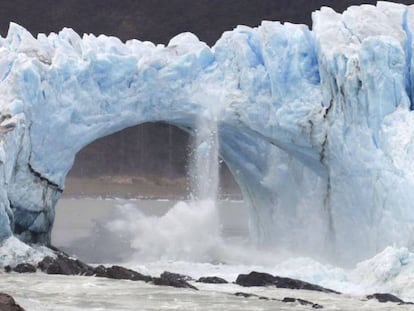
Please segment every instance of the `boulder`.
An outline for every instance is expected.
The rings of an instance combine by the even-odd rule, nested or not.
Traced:
[[[330,293],[340,294],[339,292],[329,289],[310,283],[295,279],[283,277],[276,276],[266,273],[260,273],[254,271],[248,274],[240,274],[236,280],[236,284],[246,287],[257,286],[274,286],[278,288],[298,289],[307,290],[317,291],[321,292]]]
[[[168,279],[173,279],[187,281],[193,281],[194,279],[190,276],[182,274],[174,273],[166,271],[164,271],[160,276],[161,278]]]
[[[372,300],[370,299],[375,299],[381,303],[386,303],[388,302],[397,303],[401,305],[410,304],[410,305],[414,303],[410,302],[406,302],[396,296],[393,295],[388,293],[374,293],[374,294],[366,296],[367,299]]]
[[[202,283],[219,284],[224,284],[229,283],[224,279],[219,277],[213,276],[209,277],[201,277],[196,281]]]
[[[65,253],[55,248],[56,258],[50,257],[46,257],[38,264],[38,268],[42,271],[48,274],[75,275],[81,275],[90,276],[94,275],[98,277],[102,277],[114,279],[119,279],[150,282],[153,278],[150,276],[144,275],[130,269],[115,265],[110,267],[105,267],[102,265],[95,267],[90,266],[77,259],[72,258]]]
[[[152,279],[154,285],[166,286],[170,286],[180,288],[188,288],[196,290],[198,290],[196,287],[188,283],[187,280],[192,280],[191,278],[187,276],[174,273],[166,272],[165,272],[161,274],[159,278],[153,278],[153,281]]]
[[[24,309],[16,303],[12,296],[9,295],[4,293],[0,293],[0,310],[3,311],[24,311]]]
[[[12,271],[19,273],[32,273],[36,272],[36,267],[31,264],[26,263],[23,263],[19,264],[12,269]]]
[[[89,276],[94,274],[94,268],[76,259],[71,258],[61,254],[60,254],[55,258],[47,256],[42,261],[38,263],[38,268],[42,271],[48,274],[75,275],[87,275]]]
[[[104,277],[114,279],[130,280],[135,281],[140,281],[149,282],[153,279],[152,278],[151,276],[144,275],[133,270],[129,269],[119,266],[115,265],[110,267],[105,267],[101,265],[97,266],[94,270],[94,274],[98,277]]]

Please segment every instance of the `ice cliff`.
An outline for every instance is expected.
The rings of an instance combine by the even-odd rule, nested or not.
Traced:
[[[350,8],[340,15],[326,6],[313,14],[313,31],[302,25],[264,21],[257,29],[241,26],[227,33],[211,48],[189,33],[178,35],[166,46],[132,40],[124,43],[113,37],[86,35],[81,37],[69,28],[49,35],[39,34],[36,39],[22,27],[12,23],[6,38],[0,38],[0,241],[14,235],[29,243],[49,244],[54,217],[54,207],[64,188],[65,178],[73,163],[76,153],[94,140],[131,126],[146,122],[164,121],[193,132],[199,119],[217,119],[221,154],[237,180],[248,203],[252,233],[259,244],[309,255],[324,254],[344,262],[355,261],[374,254],[392,244],[411,247],[414,236],[414,135],[413,55],[414,7],[379,1],[377,6],[365,5]]]

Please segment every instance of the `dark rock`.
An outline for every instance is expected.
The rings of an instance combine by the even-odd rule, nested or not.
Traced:
[[[94,273],[96,277],[108,277],[107,268],[105,266],[101,265],[98,266],[94,268]]]
[[[49,274],[60,274],[61,270],[56,262],[54,258],[48,256],[44,258],[43,259],[42,261],[38,263],[38,268],[42,271]]]
[[[194,286],[192,285],[187,282],[182,280],[178,280],[166,279],[160,277],[158,278],[153,278],[153,283],[154,285],[165,286],[169,286],[179,288],[191,288],[189,289],[199,290]]]
[[[282,301],[282,302],[287,303],[298,303],[301,305],[305,305],[312,306],[312,308],[317,309],[322,309],[323,307],[323,306],[306,300],[298,298],[285,297]]]
[[[94,269],[90,266],[76,259],[71,258],[61,254],[54,258],[47,256],[38,264],[38,268],[42,271],[48,274],[75,275],[89,275],[89,276],[94,274]]]
[[[100,265],[94,268],[76,259],[70,257],[66,254],[57,249],[54,251],[57,255],[56,258],[46,257],[38,264],[38,268],[42,271],[48,274],[75,275],[81,275],[103,277],[113,279],[151,282],[155,285],[171,286],[181,288],[189,288],[199,290],[195,287],[187,282],[193,280],[190,276],[168,272],[167,271],[163,272],[159,278],[153,278],[150,276],[142,274],[130,269],[115,265],[110,267],[107,267]],[[215,280],[218,281],[219,277]]]
[[[295,298],[285,297],[282,301],[286,303],[292,303],[296,301],[296,299]]]
[[[375,293],[367,296],[367,299],[372,300],[370,299],[375,299],[379,301],[381,303],[385,303],[390,302],[397,303],[401,305],[409,304],[410,305],[414,304],[414,303],[410,302],[406,302],[396,296],[393,295],[388,293]]]
[[[259,273],[254,271],[247,275],[245,274],[239,274],[237,278],[235,283],[241,286],[247,287],[256,286],[266,286],[273,285],[274,281],[274,276],[266,273]]]
[[[93,275],[93,267],[88,265],[85,263],[75,258],[73,258],[67,253],[56,247],[49,245],[51,246],[47,246],[52,250],[53,250],[57,257],[56,259],[64,269],[66,267],[64,266],[69,266],[74,270],[72,274],[78,274],[85,275],[89,276]],[[77,273],[77,271],[81,272]]]
[[[240,297],[249,298],[257,298],[263,300],[274,300],[276,299],[272,299],[264,296],[260,296],[255,294],[242,292],[237,292],[233,295]]]
[[[256,297],[257,295],[249,293],[241,292],[237,292],[233,295],[240,297],[248,298],[252,297]]]
[[[90,276],[94,275],[94,268],[81,261],[77,259],[75,259],[75,264],[79,267],[81,271],[81,275]]]
[[[36,272],[36,267],[30,264],[26,263],[23,263],[19,264],[12,269],[14,272],[21,273],[32,273]]]
[[[72,258],[63,252],[56,250],[57,258],[46,257],[38,264],[38,268],[42,271],[48,274],[75,275],[79,275],[103,277],[114,279],[122,279],[136,281],[143,281],[148,282],[152,280],[152,277],[138,273],[138,272],[119,266],[105,267],[101,265],[94,268],[77,259]]]
[[[203,283],[220,284],[225,284],[229,282],[225,281],[227,280],[214,276],[210,277],[202,277],[197,280],[197,282]]]
[[[192,281],[195,280],[191,277],[190,276],[176,273],[168,272],[169,271],[165,271],[159,276],[162,278],[167,279],[171,279],[187,281]]]
[[[190,276],[168,272],[167,271],[163,272],[159,278],[153,278],[150,276],[142,274],[130,269],[115,265],[110,267],[107,267],[100,265],[94,268],[76,259],[70,257],[66,254],[58,250],[54,251],[57,255],[56,258],[46,257],[38,264],[38,268],[42,271],[48,274],[75,275],[81,275],[101,277],[113,279],[151,282],[155,285],[169,286],[181,288],[190,288],[195,290],[199,290],[195,287],[187,282],[193,280]],[[220,278],[212,279],[218,283],[219,279]]]
[[[104,277],[114,279],[119,279],[137,281],[142,281],[149,282],[153,279],[152,278],[151,276],[144,275],[133,270],[118,266],[115,265],[107,268],[101,265],[97,266],[94,270],[94,274],[98,277]]]
[[[302,305],[306,305],[311,306],[315,309],[321,309],[324,307],[323,306],[303,299],[286,297],[282,300],[277,299],[275,298],[271,298],[254,294],[250,293],[241,292],[237,292],[233,295],[240,297],[249,298],[255,298],[263,300],[270,300],[282,302],[287,303],[298,303]]]
[[[189,277],[174,273],[166,272],[165,272],[161,274],[159,278],[153,278],[153,284],[155,285],[166,286],[170,286],[180,288],[188,288],[196,290],[198,290],[196,287],[188,283],[187,281]]]
[[[8,265],[4,267],[4,271],[7,273],[11,272],[12,271],[12,267],[9,265]]]
[[[240,274],[236,280],[236,284],[246,287],[257,286],[274,286],[278,288],[299,289],[306,290],[310,290],[329,293],[341,294],[333,290],[329,289],[313,284],[299,280],[289,278],[274,276],[270,274],[264,273],[254,272],[254,271],[249,274]]]
[[[16,303],[12,296],[8,295],[9,294],[0,293],[0,310],[3,311],[24,311],[24,309]]]

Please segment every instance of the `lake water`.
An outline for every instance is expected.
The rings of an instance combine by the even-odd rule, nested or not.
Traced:
[[[361,287],[348,276],[348,271],[304,258],[287,258],[288,255],[255,248],[249,240],[247,214],[242,201],[221,201],[217,210],[211,208],[207,205],[193,205],[189,203],[163,200],[135,200],[80,198],[66,198],[59,201],[53,235],[53,244],[85,261],[91,263],[119,264],[156,277],[165,270],[189,275],[196,279],[202,276],[220,276],[233,283],[239,273],[247,273],[253,270],[298,278],[342,291],[347,294],[336,295],[305,291],[268,288],[243,288],[231,283],[222,285],[193,283],[200,291],[156,286],[140,282],[76,276],[55,276],[38,273],[30,275],[0,273],[0,291],[13,295],[18,303],[29,311],[66,310],[224,310],[312,310],[309,306],[250,298],[236,297],[235,292],[246,292],[281,299],[288,297],[302,298],[324,306],[324,310],[411,310],[410,306],[398,306],[394,304],[382,304],[364,299],[363,294],[372,293],[373,289]]]

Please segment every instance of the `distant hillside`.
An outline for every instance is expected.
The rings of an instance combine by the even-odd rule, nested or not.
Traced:
[[[311,12],[323,6],[332,6],[338,11],[342,11],[350,5],[365,3],[377,3],[372,0],[363,1],[359,0],[195,0],[37,0],[0,0],[0,32],[3,36],[7,30],[9,22],[14,21],[24,26],[33,33],[58,31],[64,27],[71,27],[79,33],[88,33],[114,35],[124,40],[134,38],[161,43],[167,43],[171,37],[181,32],[190,31],[198,35],[200,39],[211,45],[219,38],[223,31],[232,29],[239,24],[254,26],[258,25],[261,20],[272,20],[311,24]],[[397,1],[412,5],[412,1]]]

